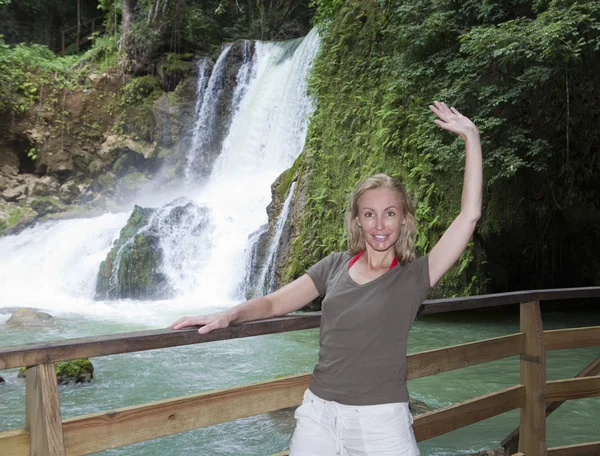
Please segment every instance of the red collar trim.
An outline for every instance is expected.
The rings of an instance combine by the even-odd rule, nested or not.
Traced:
[[[365,252],[366,251],[363,251],[353,257],[350,261],[348,267],[349,270],[358,260]],[[391,269],[398,265],[398,262],[396,258],[394,257],[389,269]]]

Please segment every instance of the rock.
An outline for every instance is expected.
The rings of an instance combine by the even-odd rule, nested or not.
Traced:
[[[4,165],[0,167],[0,175],[2,175],[12,177],[16,177],[18,174],[18,168],[13,166],[8,165]]]
[[[6,383],[5,382],[5,381],[3,377],[1,375],[0,378],[0,384]]]
[[[101,263],[97,280],[96,299],[164,299],[173,296],[174,292],[165,274],[162,273],[163,251],[160,245],[161,236],[170,241],[174,232],[177,237],[183,233],[187,236],[196,236],[201,243],[210,219],[208,209],[199,207],[185,199],[179,199],[157,210],[136,206],[126,225],[121,231],[120,236],[107,256],[106,260]]]
[[[410,411],[413,415],[419,415],[436,409],[432,406],[423,401],[415,399],[410,399],[409,403],[409,407]]]
[[[55,213],[60,212],[66,209],[63,203],[57,198],[49,196],[44,197],[40,197],[33,199],[30,203],[31,208],[35,211],[41,216],[51,213]]]
[[[12,327],[21,327],[25,328],[32,327],[40,327],[47,326],[52,323],[52,315],[29,308],[22,308],[13,313],[12,315],[6,323],[7,326]]]
[[[0,198],[0,235],[14,234],[32,224],[39,215],[28,206],[4,202],[4,200]]]
[[[6,176],[4,176],[0,174],[0,192],[2,192],[6,190],[15,186],[15,180],[12,179]]]
[[[1,194],[4,199],[9,202],[16,201],[20,196],[25,195],[26,197],[27,191],[27,186],[25,185],[21,185],[19,186],[14,188],[10,188],[3,191]]]
[[[56,363],[55,369],[56,367],[57,383],[61,385],[79,383],[89,383],[93,378],[94,368],[91,362],[86,358],[83,359],[78,359],[70,361]],[[23,367],[18,371],[18,378],[25,378],[26,376],[27,368]]]
[[[62,185],[59,189],[58,195],[61,201],[65,203],[70,203],[78,197],[81,193],[79,187],[76,183],[71,181],[66,183]]]
[[[172,292],[168,284],[166,276],[160,271],[163,255],[158,236],[147,230],[142,231],[149,223],[155,209],[143,208],[136,205],[125,227],[121,230],[120,235],[107,257],[100,265],[97,282],[96,299],[160,299],[172,296]]]
[[[50,193],[54,193],[60,188],[60,184],[57,179],[51,176],[45,176],[34,180],[30,188],[30,194],[34,196],[46,196],[50,194]]]

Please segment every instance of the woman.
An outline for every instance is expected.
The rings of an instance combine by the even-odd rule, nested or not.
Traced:
[[[482,163],[479,133],[475,125],[455,109],[436,101],[430,108],[439,119],[434,120],[440,127],[460,135],[466,142],[466,162],[460,213],[428,255],[415,260],[414,243],[415,223],[413,206],[401,183],[395,179],[383,174],[372,176],[359,184],[352,195],[346,224],[349,240],[349,252],[331,254],[309,269],[305,275],[267,296],[252,299],[229,310],[206,316],[184,317],[170,326],[174,329],[203,324],[198,331],[202,334],[231,324],[280,316],[299,309],[320,295],[323,297],[319,360],[302,404],[296,411],[297,426],[291,441],[291,456],[328,455],[369,456],[418,455],[419,451],[414,437],[406,387],[406,339],[419,307],[429,291],[457,260],[468,244],[480,215],[482,194]]]

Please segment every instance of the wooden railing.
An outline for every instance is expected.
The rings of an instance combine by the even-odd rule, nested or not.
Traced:
[[[206,335],[199,335],[195,329],[175,331],[166,329],[7,347],[0,351],[0,370],[28,366],[26,378],[26,428],[0,432],[0,454],[4,456],[31,455],[78,455],[91,453],[298,405],[310,381],[311,374],[303,374],[232,388],[213,391],[64,419],[60,415],[60,403],[54,363],[78,358],[103,356],[313,328],[320,325],[320,313],[308,313],[249,323],[213,331]],[[421,315],[520,303],[520,333],[408,355],[408,380],[514,356],[520,354],[520,384],[463,402],[416,416],[413,425],[417,441],[423,441],[520,407],[520,418],[518,451],[527,456],[600,455],[600,441],[546,449],[546,404],[573,399],[600,396],[600,378],[591,375],[546,382],[546,351],[600,346],[600,326],[543,331],[539,300],[549,300],[600,297],[600,287],[517,292],[474,297],[425,301]]]

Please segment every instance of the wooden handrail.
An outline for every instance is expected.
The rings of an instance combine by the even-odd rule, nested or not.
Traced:
[[[199,335],[195,329],[174,331],[169,329],[142,331],[48,342],[0,347],[0,370],[68,360],[85,357],[93,357],[134,352],[247,337],[314,328],[320,327],[321,312],[306,313],[289,315],[272,319],[245,323],[241,325],[215,330],[205,335]],[[427,315],[462,310],[470,310],[519,303],[521,299],[537,296],[542,296],[548,300],[600,297],[600,287],[573,288],[514,292],[463,298],[453,298],[424,301],[422,315]],[[559,345],[570,339],[573,345],[568,348],[599,345],[600,335],[593,328],[587,333],[581,333],[576,337],[572,337],[579,329],[558,330],[550,334],[548,350],[553,350],[555,339]]]
[[[194,344],[271,334],[314,328],[320,326],[320,312],[301,315],[289,315],[273,319],[250,322],[244,324],[216,330],[204,335],[198,334],[196,328],[180,330],[163,329],[81,338],[77,338],[58,341],[19,345],[0,348],[0,370],[6,369],[81,358],[104,356]]]
[[[565,288],[538,290],[518,291],[512,292],[445,299],[441,299],[425,301],[421,310],[421,315],[427,315],[452,311],[471,310],[501,306],[533,301],[545,301],[600,297],[600,286],[593,287]]]

